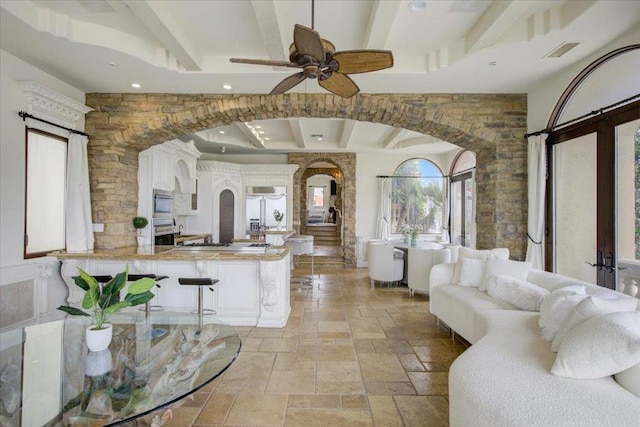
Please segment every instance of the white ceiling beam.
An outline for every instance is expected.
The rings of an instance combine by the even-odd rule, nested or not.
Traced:
[[[145,0],[125,0],[125,2],[134,15],[139,19],[141,23],[151,31],[160,41],[169,53],[171,53],[182,65],[187,71],[202,71],[202,55],[188,38],[181,25],[174,17],[163,2],[152,2]]]
[[[264,149],[266,148],[264,141],[260,135],[253,129],[249,127],[246,123],[241,122],[237,122],[233,124],[248,138],[249,142],[257,148]]]
[[[409,131],[405,129],[401,128],[394,128],[390,135],[383,141],[383,145],[384,149],[392,149],[407,135]]]
[[[501,0],[497,1],[493,1],[487,9],[465,36],[465,49],[467,53],[488,47],[492,45],[506,32],[511,28],[516,21],[527,14],[530,10],[531,5],[527,2],[512,0]]]
[[[304,133],[302,127],[302,123],[300,119],[289,119],[288,121],[297,147],[303,149],[307,147],[307,142],[304,136]]]
[[[343,127],[339,143],[339,147],[343,149],[347,148],[353,135],[355,127],[356,127],[357,121],[353,120],[343,120]]]
[[[251,0],[251,2],[261,34],[263,42],[266,48],[269,59],[274,60],[283,61],[289,59],[289,46],[292,40],[292,34],[288,38],[283,35],[281,27],[278,20],[278,16],[274,0]]]
[[[385,49],[393,24],[403,3],[399,1],[389,1],[375,0],[371,6],[371,11],[363,39],[363,49]]]

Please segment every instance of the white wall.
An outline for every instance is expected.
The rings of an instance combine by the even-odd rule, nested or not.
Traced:
[[[559,98],[574,78],[588,65],[605,54],[621,47],[639,43],[640,39],[640,27],[637,27],[601,49],[597,53],[577,62],[571,66],[551,77],[535,83],[528,91],[528,131],[533,132],[545,128],[548,120]],[[579,102],[582,106],[582,113],[578,113],[577,109],[572,113],[578,115],[612,104],[612,103],[631,96],[640,93],[640,81],[638,68],[640,64],[635,63],[635,69],[607,70],[609,78],[605,84],[588,84],[580,89]],[[614,60],[619,68],[627,61]],[[571,117],[563,116],[561,121],[566,121]],[[623,79],[614,77],[621,75],[627,76]],[[595,79],[592,83],[597,83]]]
[[[46,277],[49,273],[45,259],[23,260],[24,209],[25,191],[24,181],[25,175],[25,125],[17,112],[27,110],[26,96],[16,82],[21,81],[33,81],[80,102],[84,103],[86,94],[0,49],[0,125],[0,287],[37,280],[35,290],[37,298],[44,297],[45,301],[35,300],[36,311],[41,312],[56,306],[66,297],[66,288],[57,273],[57,264],[49,283],[49,288],[42,289],[46,284]]]

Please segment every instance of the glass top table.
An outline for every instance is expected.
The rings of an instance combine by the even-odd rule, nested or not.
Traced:
[[[112,314],[110,321],[113,326],[113,339],[108,349],[100,352],[88,352],[85,342],[85,329],[91,324],[87,318],[69,316],[62,320],[24,327],[21,331],[0,334],[0,424],[4,426],[88,426],[115,425],[147,415],[173,404],[209,383],[229,367],[240,352],[241,339],[233,327],[221,323],[211,316],[155,312],[146,318],[144,312]]]

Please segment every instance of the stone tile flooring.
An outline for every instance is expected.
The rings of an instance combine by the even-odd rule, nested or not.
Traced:
[[[356,269],[336,269],[332,273],[316,275],[313,289],[298,290],[294,285],[291,292],[292,310],[287,326],[281,329],[237,327],[242,339],[242,349],[236,361],[223,375],[172,411],[172,417],[163,425],[168,427],[205,426],[421,426],[448,426],[448,395],[447,374],[450,364],[466,347],[460,343],[452,341],[443,327],[437,327],[428,309],[428,298],[422,294],[411,298],[406,287],[370,287],[367,269]]]

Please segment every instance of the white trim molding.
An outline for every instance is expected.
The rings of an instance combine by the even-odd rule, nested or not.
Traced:
[[[81,131],[84,126],[84,116],[93,109],[73,99],[59,93],[35,82],[27,81],[19,81],[18,84],[26,95],[28,113],[70,128]]]

